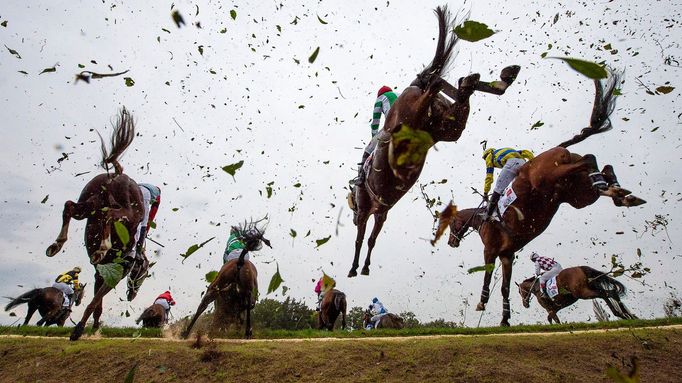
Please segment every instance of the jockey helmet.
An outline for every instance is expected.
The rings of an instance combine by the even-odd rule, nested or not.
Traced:
[[[373,303],[377,303],[378,302],[378,298],[376,297],[375,296],[372,300]]]
[[[530,255],[530,259],[533,261],[535,261],[539,256],[536,252],[532,252]]]
[[[486,159],[487,156],[492,154],[495,149],[493,148],[487,148],[483,153],[482,158],[485,159]]]
[[[377,94],[377,98],[378,97],[387,92],[391,92],[393,90],[389,87],[384,85],[379,90]]]
[[[81,272],[81,268],[77,266],[75,267],[74,267],[72,271],[77,272],[75,273],[79,273]]]
[[[166,294],[170,294],[170,292],[171,291],[167,290],[163,293]]]

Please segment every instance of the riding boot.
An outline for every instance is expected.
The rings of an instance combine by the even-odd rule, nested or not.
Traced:
[[[548,298],[548,296],[546,292],[546,285],[542,284],[541,284],[540,289],[540,298]]]
[[[355,185],[358,186],[362,185],[364,183],[366,175],[364,169],[364,165],[366,161],[370,154],[366,152],[363,152],[362,160],[361,161],[358,165],[359,165],[358,170],[358,175],[355,182]]]
[[[136,258],[140,259],[140,254],[142,253],[144,249],[144,245],[146,237],[146,227],[142,227],[140,230],[140,235],[137,243],[135,248],[136,254]]]
[[[486,221],[492,219],[493,214],[496,208],[501,195],[494,191],[487,206],[487,209],[484,217]]]

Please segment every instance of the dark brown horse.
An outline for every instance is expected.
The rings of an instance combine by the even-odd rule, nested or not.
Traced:
[[[63,327],[71,312],[71,308],[73,304],[79,306],[84,295],[84,288],[86,284],[80,284],[79,288],[74,290],[74,295],[67,309],[63,307],[64,297],[63,293],[59,290],[53,287],[37,288],[25,293],[14,299],[4,308],[6,312],[17,306],[26,303],[28,306],[28,311],[23,325],[27,325],[37,309],[42,318],[37,322],[38,326],[48,326],[55,324],[60,327]]]
[[[215,279],[208,287],[194,315],[189,324],[182,334],[182,338],[187,338],[194,324],[211,303],[215,301],[215,311],[213,319],[213,329],[219,331],[224,329],[231,324],[237,323],[241,325],[246,322],[245,338],[250,338],[253,334],[251,323],[251,311],[255,305],[258,288],[256,267],[249,261],[244,258],[249,251],[256,251],[262,248],[262,242],[269,246],[269,241],[263,237],[264,232],[253,224],[249,224],[244,228],[239,228],[245,243],[245,247],[242,251],[238,259],[233,259],[224,264]]]
[[[399,316],[392,313],[388,313],[380,317],[379,322],[376,327],[372,324],[374,328],[399,329],[404,328],[404,320]],[[366,310],[363,317],[363,328],[367,328],[367,326],[370,322],[372,315],[369,310]]]
[[[95,265],[95,295],[71,335],[71,340],[76,340],[80,337],[91,314],[94,320],[93,329],[99,328],[103,297],[115,286],[108,286],[96,266],[122,267],[122,278],[129,274],[127,297],[129,301],[134,298],[142,281],[147,274],[148,263],[143,254],[141,259],[135,258],[134,237],[144,213],[142,196],[138,186],[131,178],[124,174],[118,159],[132,142],[135,135],[134,117],[123,107],[115,124],[111,139],[111,153],[107,151],[103,139],[101,144],[103,158],[101,163],[107,172],[96,176],[86,184],[77,202],[67,201],[64,206],[62,228],[55,242],[47,248],[46,255],[50,258],[59,252],[66,241],[70,219],[82,220],[87,219],[85,231],[85,245],[91,264]],[[127,232],[126,235],[118,235],[114,228],[115,222],[120,222]],[[110,164],[114,166],[114,173],[109,173]],[[123,238],[128,240],[125,244]]]
[[[556,312],[571,305],[579,299],[591,299],[600,298],[604,300],[615,316],[624,319],[636,319],[636,316],[631,313],[621,301],[620,298],[625,295],[626,290],[623,284],[604,273],[586,266],[563,269],[556,278],[559,294],[552,299],[541,296],[538,279],[534,276],[525,280],[520,284],[517,283],[524,307],[528,308],[530,304],[531,293],[536,296],[541,306],[547,310],[549,323],[561,323]]]
[[[158,328],[166,324],[168,320],[165,309],[162,305],[158,304],[153,304],[144,310],[140,317],[136,320],[136,324],[143,323],[143,327],[149,327]]]
[[[341,328],[345,330],[346,324],[346,312],[347,306],[346,295],[342,292],[336,289],[332,289],[326,293],[321,303],[320,311],[318,317],[318,328],[333,331],[334,325],[339,315],[342,314]]]
[[[502,289],[503,303],[503,317],[501,325],[508,326],[510,317],[509,292],[514,254],[543,232],[548,226],[562,203],[568,203],[578,210],[595,203],[600,196],[611,197],[616,206],[636,206],[646,202],[621,188],[611,165],[607,165],[599,172],[595,156],[590,154],[582,156],[568,151],[566,147],[583,140],[589,136],[607,131],[612,128],[609,117],[615,105],[614,89],[620,81],[620,75],[611,73],[609,82],[604,90],[600,81],[594,80],[596,91],[590,126],[586,128],[578,135],[554,148],[542,153],[522,166],[511,186],[518,197],[504,213],[500,221],[489,220],[484,222],[479,214],[483,210],[479,208],[463,210],[455,214],[450,224],[451,231],[449,241],[450,246],[457,247],[464,234],[470,228],[477,230],[484,245],[484,260],[486,265],[493,265],[498,257],[501,261],[503,277]],[[493,271],[491,267],[486,268],[481,298],[476,310],[484,310],[489,297],[489,287]],[[605,181],[608,188],[600,189],[593,186],[594,181]]]
[[[368,247],[362,274],[368,276],[372,250],[391,207],[401,199],[415,183],[421,173],[425,159],[425,153],[416,161],[406,161],[402,163],[397,158],[408,149],[415,141],[411,139],[396,141],[394,134],[408,128],[413,132],[430,137],[420,144],[421,150],[426,150],[440,141],[452,142],[458,140],[466,126],[469,113],[469,98],[475,90],[501,95],[514,80],[520,69],[517,65],[505,68],[501,75],[502,80],[490,83],[480,82],[480,74],[472,74],[460,80],[458,89],[443,80],[456,43],[458,39],[452,31],[454,24],[446,7],[438,7],[435,11],[439,24],[439,34],[435,56],[432,61],[401,94],[391,108],[386,118],[383,128],[375,138],[377,143],[369,171],[363,184],[354,188],[349,196],[349,203],[354,212],[354,223],[357,227],[354,258],[348,277],[356,277],[359,264],[359,258],[369,217],[374,215],[374,226],[367,243]],[[440,94],[441,90],[455,101],[450,101]]]

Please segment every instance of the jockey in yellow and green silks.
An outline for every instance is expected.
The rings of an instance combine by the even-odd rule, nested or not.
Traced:
[[[77,266],[73,268],[73,269],[63,273],[58,276],[52,286],[62,292],[64,298],[63,302],[63,306],[66,308],[70,307],[71,300],[74,294],[74,289],[80,288],[80,284],[78,280],[81,268]]]
[[[485,150],[482,157],[485,161],[486,165],[486,174],[483,193],[486,201],[488,200],[488,194],[492,185],[493,179],[494,168],[501,168],[493,193],[488,204],[486,213],[484,218],[489,219],[492,215],[501,195],[510,182],[515,178],[520,168],[527,160],[531,160],[534,156],[532,152],[528,150],[518,150],[511,148],[502,148],[498,149],[490,148]]]

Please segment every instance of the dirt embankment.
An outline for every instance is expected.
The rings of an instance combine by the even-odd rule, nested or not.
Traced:
[[[205,342],[198,348],[191,347],[194,342],[167,342],[149,339],[93,339],[71,342],[62,338],[0,338],[0,382],[58,382],[74,380],[93,382],[121,382],[136,363],[135,382],[166,382],[179,381],[204,382],[248,382],[345,381],[353,382],[458,381],[466,382],[607,381],[606,370],[611,365],[628,372],[631,357],[638,357],[640,366],[639,371],[643,382],[681,382],[682,375],[682,328],[665,328],[559,334],[548,336],[529,334],[506,336],[415,337],[396,339],[347,339],[341,342],[285,341],[233,342]]]

